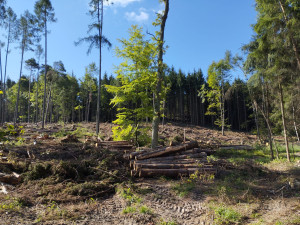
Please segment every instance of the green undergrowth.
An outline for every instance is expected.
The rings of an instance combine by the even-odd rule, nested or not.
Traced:
[[[152,215],[153,213],[152,209],[151,209],[145,205],[141,204],[143,203],[143,199],[141,198],[139,193],[144,193],[145,189],[141,189],[136,187],[134,184],[130,183],[129,185],[121,184],[118,186],[116,191],[118,195],[119,195],[124,199],[126,203],[126,207],[123,209],[122,213],[125,214],[132,214],[136,213]]]
[[[242,215],[238,212],[232,208],[224,205],[212,205],[211,208],[214,214],[214,221],[216,225],[231,224],[241,224],[242,220]]]
[[[183,198],[187,196],[196,188],[198,184],[203,183],[201,184],[205,183],[205,184],[213,182],[213,181],[215,177],[213,174],[202,174],[197,171],[193,174],[192,174],[187,178],[183,178],[179,181],[181,182],[175,182],[172,188],[172,189],[178,196]]]
[[[53,136],[58,137],[64,137],[68,135],[74,135],[78,138],[84,138],[86,136],[93,136],[97,135],[93,132],[90,132],[88,129],[83,127],[77,126],[76,130],[72,130],[74,131],[69,130],[64,127],[57,132],[53,133]]]

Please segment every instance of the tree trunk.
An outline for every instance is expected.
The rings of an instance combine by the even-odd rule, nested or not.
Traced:
[[[103,0],[100,0],[98,4],[98,10],[97,14],[99,27],[98,31],[99,39],[99,73],[98,88],[97,101],[97,105],[96,124],[96,133],[98,136],[100,129],[100,116],[101,110],[100,112],[101,100],[101,95],[100,97],[101,91],[101,71],[102,53],[102,40],[103,22]],[[99,4],[100,2],[100,6]],[[100,18],[101,16],[101,20]]]
[[[47,78],[46,80],[47,76],[47,24],[46,13],[45,11],[45,16],[44,20],[45,26],[45,66],[44,83],[44,92],[43,105],[42,122],[42,129],[44,129],[45,123],[45,115],[46,99],[46,84]]]
[[[285,111],[284,107],[283,92],[281,82],[279,82],[279,89],[280,99],[280,103],[282,118],[283,127],[285,143],[287,158],[287,159],[290,163],[289,143],[288,145],[288,142],[287,131],[285,117]]]
[[[293,123],[295,131],[295,132],[298,142],[300,142],[299,135],[297,127],[296,119],[295,114],[295,109],[294,102],[292,99],[292,108],[293,114],[292,112],[293,118]]]
[[[44,123],[46,123],[47,119],[48,109],[49,111],[49,105],[51,97],[51,84],[50,87],[48,97],[46,108],[45,113],[45,119]]]
[[[135,158],[140,160],[143,159],[147,159],[155,157],[163,156],[182,151],[195,148],[199,147],[197,142],[189,142],[189,143],[178,145],[180,146],[172,146],[165,148],[167,149],[161,150],[160,150],[152,152],[138,156]]]
[[[161,19],[161,24],[159,37],[158,52],[158,67],[157,80],[158,78],[155,94],[154,92],[154,97],[153,101],[154,105],[153,115],[152,128],[152,141],[151,145],[153,149],[157,147],[158,143],[158,132],[159,128],[160,112],[160,100],[161,86],[163,75],[163,50],[164,38],[165,26],[169,10],[169,0],[164,0],[165,6],[164,14],[163,15]]]
[[[3,118],[2,114],[3,116],[3,108],[4,102],[3,98],[3,94],[4,93],[0,94],[0,125],[2,126],[4,122]],[[2,51],[1,42],[0,44],[0,66],[1,82],[1,89],[3,92],[3,80],[2,65],[2,59],[1,54],[2,56]]]
[[[216,171],[216,169],[212,168],[191,168],[173,169],[145,169],[141,168],[139,172],[139,177],[146,177],[161,176],[176,177],[183,176],[183,175],[187,176],[196,172],[197,171],[199,171],[201,173],[215,173]]]
[[[19,79],[18,90],[16,102],[15,108],[14,119],[14,126],[16,125],[18,117],[18,106],[19,100],[20,86],[22,73],[23,61],[24,54],[25,48],[25,44],[23,39],[22,48],[21,63],[20,72]]]
[[[29,79],[29,84],[28,99],[28,117],[27,120],[28,118],[28,123],[30,123],[30,98],[31,84],[32,69],[31,67],[31,69]]]

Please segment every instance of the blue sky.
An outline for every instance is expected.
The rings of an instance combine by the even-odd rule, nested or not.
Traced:
[[[201,68],[205,75],[210,64],[224,57],[225,51],[230,50],[233,54],[239,53],[242,45],[249,42],[253,33],[251,25],[256,22],[256,13],[254,8],[255,0],[170,0],[170,11],[166,26],[165,41],[169,47],[164,57],[164,61],[169,65],[188,73]],[[48,37],[48,64],[52,66],[54,61],[62,60],[68,73],[73,73],[79,78],[84,75],[85,69],[91,62],[98,62],[98,52],[95,48],[90,55],[85,54],[88,46],[84,44],[75,48],[74,41],[85,36],[88,26],[91,22],[91,18],[87,14],[89,0],[51,0],[58,21],[49,25],[50,33]],[[155,32],[152,23],[156,17],[156,13],[164,8],[157,0],[110,0],[115,3],[105,7],[104,22],[104,35],[112,42],[113,47],[109,50],[104,46],[102,69],[109,74],[113,74],[114,66],[122,62],[114,56],[114,49],[118,44],[118,39],[127,38],[130,25],[137,24],[144,27],[144,31]],[[15,42],[11,48],[8,63],[8,76],[14,80],[18,79],[20,67],[20,52]],[[36,0],[8,0],[8,4],[19,16],[27,9],[32,12]],[[25,60],[35,56],[32,52],[25,52]],[[4,41],[4,31],[1,30],[0,40]],[[29,72],[25,69],[24,74],[28,76]],[[43,39],[40,44],[44,45]]]

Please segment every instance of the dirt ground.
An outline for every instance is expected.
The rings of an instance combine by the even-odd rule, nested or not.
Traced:
[[[245,160],[241,164],[230,161],[228,155],[218,155],[224,162],[218,166],[218,172],[214,178],[206,176],[198,177],[191,181],[186,178],[172,179],[161,177],[148,179],[140,178],[131,178],[129,164],[123,157],[124,151],[112,151],[103,149],[88,141],[88,136],[94,132],[96,124],[61,124],[47,125],[46,129],[42,130],[36,125],[24,125],[23,142],[12,145],[4,145],[1,150],[0,173],[9,173],[16,172],[21,175],[20,183],[16,185],[5,185],[6,193],[0,193],[0,224],[150,224],[184,224],[188,225],[197,224],[300,224],[300,185],[296,182],[300,181],[300,162],[296,160],[291,164],[282,163],[280,167],[269,164],[264,165],[258,164],[250,158]],[[256,145],[256,136],[244,133],[227,131],[224,137],[219,131],[197,126],[176,125],[168,124],[160,128],[160,145],[167,145],[172,140],[179,137],[198,141],[201,147],[217,149],[219,145]],[[110,140],[112,124],[106,123],[101,125],[101,140]],[[239,218],[226,217],[224,209],[229,209],[239,213]],[[70,133],[77,135],[78,142],[61,141]]]

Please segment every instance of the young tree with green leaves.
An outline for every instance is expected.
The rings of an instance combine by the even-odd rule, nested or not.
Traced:
[[[207,110],[206,115],[216,116],[219,118],[215,120],[215,124],[221,127],[222,131],[222,135],[224,135],[224,130],[226,125],[225,116],[225,85],[229,77],[229,72],[232,68],[231,61],[231,53],[228,51],[226,51],[225,58],[217,62],[213,62],[209,67],[208,72],[207,85],[208,83],[208,90],[203,86],[202,90],[208,101],[209,105]]]
[[[50,0],[39,0],[35,3],[34,10],[36,15],[39,22],[39,26],[41,29],[44,28],[45,44],[45,67],[44,86],[44,93],[43,108],[42,125],[42,129],[44,129],[45,119],[46,96],[46,92],[47,72],[47,37],[48,32],[47,25],[50,22],[56,22],[54,10],[54,8],[53,8]]]
[[[161,115],[160,105],[161,105],[162,82],[163,78],[164,68],[163,60],[164,48],[164,43],[165,29],[166,21],[168,16],[169,8],[169,0],[160,0],[160,2],[163,2],[165,6],[164,10],[162,14],[157,13],[157,18],[154,24],[156,26],[160,26],[160,31],[156,33],[156,37],[155,40],[157,40],[158,58],[157,64],[158,64],[157,74],[156,89],[153,96],[154,96],[153,102],[154,106],[153,116],[152,127],[152,141],[151,145],[153,149],[157,147],[158,143],[158,139],[159,123]]]
[[[111,48],[111,44],[107,38],[103,36],[103,13],[104,1],[108,1],[106,0],[90,0],[89,4],[90,8],[90,9],[89,13],[94,20],[95,20],[94,23],[90,24],[89,27],[88,33],[89,33],[94,30],[96,30],[96,34],[91,35],[87,37],[81,39],[77,42],[75,42],[75,46],[83,42],[86,42],[90,44],[87,53],[89,54],[94,46],[98,48],[99,48],[99,72],[98,83],[97,104],[96,125],[96,130],[97,136],[99,133],[100,119],[101,91],[101,81],[102,65],[101,67],[102,59],[102,47],[103,45],[107,45]]]
[[[122,45],[122,47],[115,50],[117,57],[122,58],[123,62],[116,68],[117,79],[121,85],[118,86],[106,85],[107,90],[115,96],[110,102],[117,108],[117,120],[112,121],[119,126],[113,128],[114,138],[117,140],[125,140],[134,139],[138,142],[145,142],[146,134],[139,127],[139,123],[143,122],[147,117],[151,117],[153,112],[152,97],[153,92],[156,87],[156,62],[157,58],[156,45],[145,39],[145,37],[142,32],[142,28],[139,28],[133,25],[129,31],[129,39],[127,40],[123,39],[119,40]],[[139,138],[137,133],[142,133]]]

